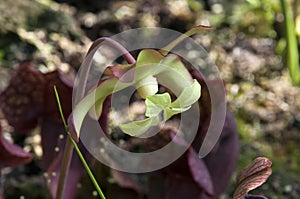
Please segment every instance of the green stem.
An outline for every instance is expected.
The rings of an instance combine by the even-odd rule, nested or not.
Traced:
[[[69,141],[70,139],[72,143],[74,147],[74,148],[83,164],[93,184],[95,188],[99,195],[100,195],[101,199],[106,199],[103,193],[94,176],[88,165],[81,152],[76,142],[72,137],[70,134],[71,133],[68,133]]]
[[[291,5],[284,0],[280,0],[281,4],[282,10],[284,17],[285,30],[286,34],[287,48],[287,54],[286,63],[288,67],[291,78],[294,85],[300,85],[300,72],[299,63],[298,44],[295,29],[293,17]]]
[[[61,118],[63,122],[64,128],[68,135],[68,137],[64,154],[64,157],[61,170],[60,178],[58,181],[62,183],[61,186],[59,182],[58,189],[56,199],[61,198],[62,198],[62,196],[68,171],[68,170],[71,160],[73,150],[73,146],[83,164],[91,180],[94,185],[96,190],[102,199],[106,199],[92,172],[89,167],[80,150],[76,142],[72,137],[69,132],[68,129],[63,113],[58,93],[56,87],[57,86],[54,86],[54,90]]]

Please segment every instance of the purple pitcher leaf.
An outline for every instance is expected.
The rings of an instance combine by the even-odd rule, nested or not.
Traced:
[[[63,150],[67,136],[63,124],[58,119],[51,117],[46,117],[48,118],[43,118],[43,119],[40,124],[41,126],[41,143],[43,151],[43,161],[42,159],[44,170],[47,170],[48,168],[56,157],[58,153],[59,152]]]
[[[64,129],[62,122],[58,121],[58,119],[51,117],[43,118],[41,125],[42,144],[43,152],[43,160],[44,170],[47,170],[47,175],[48,187],[53,197],[56,193],[60,172],[61,165],[65,142],[68,137]],[[78,154],[73,154],[72,161],[70,167],[68,171],[69,173],[67,179],[66,186],[63,198],[69,198],[71,199],[76,197],[77,184],[80,180],[82,176],[86,174],[82,164],[77,155]],[[84,154],[86,159],[90,159],[88,152],[82,147],[81,143],[79,143],[80,150]]]
[[[54,92],[54,85],[55,85],[58,92],[61,104],[63,110],[64,116],[66,119],[68,117],[72,110],[72,98],[73,86],[73,82],[72,82],[64,77],[59,70],[55,70],[57,71],[50,72],[45,74],[45,79],[47,82],[47,84],[44,91],[45,93],[45,109],[43,114],[47,116],[52,116],[61,119],[60,115]]]
[[[236,167],[239,153],[238,136],[236,123],[233,114],[227,109],[225,117],[225,121],[220,137],[217,137],[218,141],[215,145],[210,153],[205,157],[203,159],[207,168],[209,171],[214,186],[214,194],[212,198],[218,198],[224,191],[230,180],[231,176],[233,172]],[[195,151],[199,151],[202,144],[207,133],[211,120],[211,100],[210,93],[208,89],[207,82],[214,89],[221,87],[225,83],[221,80],[207,80],[205,81],[199,72],[195,70],[191,70],[192,78],[196,78],[201,85],[201,96],[199,101],[200,111],[200,124],[195,138],[192,145]],[[223,99],[222,95],[216,97],[215,107],[216,106],[222,105],[223,101],[217,99]],[[219,118],[214,118],[215,120]]]
[[[23,164],[29,163],[32,159],[33,158],[32,154],[26,152],[20,147],[11,143],[3,137],[1,127],[0,125],[0,165],[3,166],[17,166]]]
[[[30,130],[36,126],[38,121],[38,117],[44,108],[44,90],[46,81],[42,73],[36,70],[32,69],[29,62],[25,62],[19,65],[21,66],[16,70],[11,79],[8,87],[1,93],[0,98],[0,106],[6,118],[10,124],[14,127],[16,131],[21,132],[26,132]]]
[[[190,148],[188,152],[188,162],[192,176],[195,182],[197,182],[198,185],[210,195],[213,195],[214,193],[214,187],[213,182],[210,175],[209,171],[203,160],[199,158],[198,154],[191,148]],[[213,173],[210,174],[213,175]]]
[[[20,65],[13,76],[9,85],[0,96],[0,105],[10,124],[19,132],[27,132],[38,125],[41,125],[41,131],[43,154],[43,164],[44,170],[47,170],[47,180],[49,189],[53,197],[56,193],[60,171],[64,147],[67,136],[60,118],[59,111],[53,89],[54,85],[56,85],[65,117],[71,113],[72,105],[72,82],[66,79],[59,71],[55,71],[44,74],[32,68],[28,62]],[[4,166],[16,166],[20,164],[28,163],[32,159],[32,155],[23,151],[21,148],[9,142],[0,134],[0,164]],[[84,169],[77,155],[74,155],[72,160],[67,179],[66,187],[63,198],[70,199],[75,198],[76,194],[77,184],[82,176],[86,174]],[[103,110],[105,115],[100,118],[100,123],[105,124],[107,130],[107,114],[110,108],[104,107]],[[80,149],[89,161],[91,158],[80,142],[79,145]],[[109,105],[109,102],[104,103]]]
[[[219,197],[225,189],[229,182],[232,174],[237,164],[238,156],[239,152],[238,137],[237,128],[235,119],[232,113],[227,109],[225,117],[225,121],[220,137],[216,139],[218,139],[218,141],[211,151],[207,156],[203,158],[211,176],[213,183],[215,192],[213,198],[219,198]],[[212,104],[210,95],[211,95],[210,91],[207,86],[208,82],[212,89],[220,89],[225,83],[221,80],[204,80],[203,76],[199,72],[195,70],[189,70],[194,79],[195,77],[201,85],[201,96],[199,101],[200,111],[200,125],[196,136],[192,144],[195,151],[199,151],[202,144],[206,135],[207,131],[211,121],[211,108]],[[215,96],[217,100],[213,106],[218,106],[225,102],[224,96],[219,93],[215,92],[221,96]],[[215,120],[219,118],[214,118]]]
[[[25,62],[20,64],[20,65],[11,79],[8,87],[0,94],[0,106],[8,122],[14,127],[17,132],[26,132],[34,128],[38,123],[38,118],[51,115],[60,119],[60,117],[53,89],[55,84],[59,93],[64,113],[66,117],[70,114],[72,106],[72,83],[62,76],[59,71],[55,71],[44,74],[39,71],[32,68],[29,62]]]
[[[191,175],[194,180],[198,185],[198,186],[210,195],[214,195],[214,188],[210,174],[204,161],[198,157],[198,155],[191,146],[188,150],[187,154],[187,158],[189,169],[191,173]],[[173,137],[173,141],[181,146],[188,146],[188,145],[184,139],[179,136],[175,136],[175,132],[170,132],[171,137]]]
[[[99,123],[105,135],[108,135],[108,118],[110,110],[111,104],[111,96],[112,95],[108,96],[105,100],[103,104],[102,112],[100,117],[99,119]]]
[[[198,155],[191,146],[189,146],[183,138],[179,136],[175,136],[175,132],[169,129],[170,135],[173,139],[172,140],[181,147],[188,147],[188,150],[178,159],[166,168],[168,176],[167,178],[171,177],[171,179],[173,175],[178,177],[174,179],[181,178],[183,179],[182,183],[187,182],[189,184],[193,183],[193,187],[194,186],[198,187],[198,195],[203,192],[209,195],[214,195],[214,189],[210,174],[204,161],[198,157]],[[180,186],[186,186],[184,185],[180,185],[180,180],[171,186],[175,186],[175,184],[178,186],[178,191]],[[181,192],[180,190],[176,193]]]
[[[168,187],[166,197],[162,199],[174,199],[193,198],[198,198],[202,190],[198,188],[200,187],[192,180],[194,179],[183,177],[185,176],[181,176],[175,174],[168,176]]]
[[[225,82],[224,81],[220,79],[206,80],[199,72],[199,71],[192,69],[194,70],[190,70],[190,72],[193,78],[197,79],[201,86],[201,96],[199,101],[199,105],[201,106],[200,112],[201,110],[201,117],[204,118],[205,118],[211,115],[211,106],[212,106],[211,102],[210,91],[208,88],[207,84],[208,82],[211,90],[211,91],[215,91],[213,94],[215,95],[215,99],[217,99],[214,105],[218,106],[218,103],[224,103],[225,99],[224,92],[217,92],[219,88],[220,89],[224,89],[225,85],[224,86]]]
[[[106,196],[108,197],[106,198],[119,199],[143,199],[143,197],[141,196],[133,190],[131,189],[122,188],[118,186],[114,185],[112,185],[107,192]]]
[[[72,199],[75,198],[77,189],[77,185],[80,181],[82,176],[85,174],[85,170],[82,164],[77,155],[74,155],[69,169],[68,174],[66,181],[66,184],[62,198],[68,199]],[[53,161],[49,168],[48,167],[46,178],[48,187],[53,198],[55,198],[56,193],[58,185],[62,160],[63,155],[63,151],[61,151]]]
[[[214,185],[215,191],[214,198],[217,198],[223,193],[229,182],[233,172],[236,167],[239,153],[238,136],[237,132],[236,125],[233,115],[229,110],[227,110],[225,122],[221,135],[217,144],[209,154],[203,159],[205,162],[211,176]]]
[[[166,194],[168,185],[167,180],[167,176],[165,173],[158,171],[154,171],[156,172],[149,173],[148,181],[148,185],[147,194],[148,199],[164,199]]]
[[[188,147],[188,143],[186,142],[182,136],[175,136],[177,135],[176,132],[170,129],[164,131],[167,131],[169,133],[170,137],[171,139],[172,137],[172,141],[173,141],[180,146],[184,147]]]

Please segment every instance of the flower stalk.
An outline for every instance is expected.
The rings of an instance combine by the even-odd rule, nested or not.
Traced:
[[[63,197],[63,192],[66,185],[65,184],[67,177],[68,173],[68,169],[70,165],[72,158],[73,150],[74,148],[79,157],[83,164],[83,165],[87,172],[96,190],[102,199],[106,199],[104,194],[103,193],[87,163],[82,154],[77,144],[70,134],[63,113],[58,93],[55,85],[54,87],[54,91],[62,121],[66,132],[68,136],[64,153],[63,161],[60,174],[58,186],[57,191],[56,199],[62,199]]]

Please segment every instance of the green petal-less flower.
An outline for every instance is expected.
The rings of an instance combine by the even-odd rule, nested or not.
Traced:
[[[200,26],[192,29],[181,36],[172,42],[167,46],[161,50],[145,49],[140,52],[138,56],[135,64],[118,65],[110,67],[114,76],[105,80],[96,88],[87,95],[78,103],[73,111],[73,127],[79,139],[79,133],[85,117],[87,114],[96,119],[100,117],[104,100],[110,95],[130,86],[135,86],[140,97],[145,99],[146,109],[146,119],[119,125],[124,133],[134,136],[140,135],[147,131],[150,127],[158,125],[160,122],[164,122],[173,116],[187,110],[200,98],[201,88],[199,83],[195,80],[193,80],[190,74],[181,60],[177,55],[169,53],[170,50],[184,39],[209,27],[204,27]],[[178,98],[172,102],[169,93],[157,94],[159,84],[167,88]],[[123,79],[114,74],[125,75],[134,71],[133,79],[129,81]],[[159,117],[162,112],[163,114],[162,118]]]
[[[147,97],[145,102],[146,106],[146,111],[145,116],[149,117],[143,120],[130,122],[130,123],[123,124],[119,125],[123,132],[132,136],[138,136],[142,134],[148,130],[152,126],[158,125],[161,122],[165,122],[174,115],[187,111],[191,106],[194,103],[200,98],[201,88],[199,83],[194,79],[194,83],[189,87],[184,88],[184,89],[178,98],[173,102],[171,102],[171,98],[169,93],[157,94]],[[163,117],[162,121],[159,121],[159,114],[163,111]]]

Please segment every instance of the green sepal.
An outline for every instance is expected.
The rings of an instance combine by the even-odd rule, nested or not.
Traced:
[[[171,98],[169,93],[158,94],[147,97],[145,101],[146,107],[146,111],[145,116],[149,118],[143,120],[135,121],[120,125],[120,127],[123,132],[132,136],[138,136],[144,133],[152,126],[158,125],[161,122],[165,122],[174,115],[187,111],[191,106],[193,104],[199,100],[201,93],[201,87],[197,80],[194,80],[194,83],[188,87],[184,88],[182,92],[177,99],[173,102],[171,102]],[[163,110],[163,117],[162,121],[159,121],[159,115]]]
[[[143,120],[141,120],[130,122],[125,124],[121,124],[120,127],[124,133],[125,133],[131,136],[138,136],[143,134],[144,133],[152,126],[158,125],[159,121],[158,116],[154,117],[150,117]]]
[[[161,94],[157,94],[152,96],[147,97],[145,101],[146,107],[146,111],[145,116],[149,117],[153,117],[156,116],[163,110],[171,105],[171,98],[169,94],[170,93],[165,93]]]

